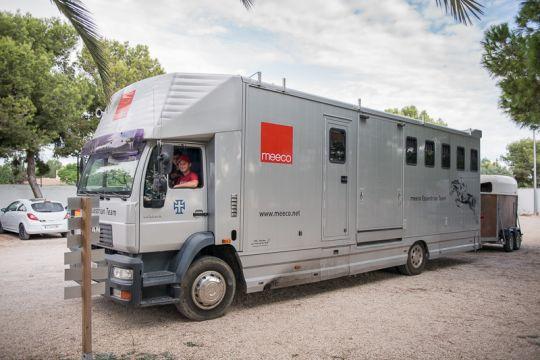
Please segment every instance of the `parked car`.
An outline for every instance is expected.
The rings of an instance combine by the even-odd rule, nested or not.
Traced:
[[[42,234],[61,233],[62,237],[67,235],[67,220],[69,216],[63,205],[59,202],[50,201],[43,199],[20,199],[13,202],[6,207],[1,209],[0,218],[0,233],[7,231],[16,232],[22,240],[28,240],[32,234]]]

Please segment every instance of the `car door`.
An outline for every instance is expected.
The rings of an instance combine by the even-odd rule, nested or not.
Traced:
[[[16,224],[16,219],[17,211],[16,211],[18,207],[21,203],[18,201],[14,201],[16,202],[13,202],[6,208],[6,212],[3,214],[2,219],[2,225],[5,229],[13,231],[17,231]]]

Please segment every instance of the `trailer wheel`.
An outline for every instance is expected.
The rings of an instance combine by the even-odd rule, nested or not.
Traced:
[[[425,266],[426,262],[426,251],[424,247],[420,242],[416,242],[410,248],[408,253],[407,264],[397,267],[402,274],[411,276],[420,274],[423,270]]]
[[[503,248],[505,252],[509,252],[513,251],[514,247],[514,237],[513,233],[509,233],[505,236],[504,241]]]
[[[181,284],[180,302],[176,304],[177,309],[185,316],[191,320],[200,321],[212,319],[219,317],[225,314],[233,300],[236,288],[236,279],[234,273],[228,264],[224,261],[216,257],[210,256],[205,256],[196,260],[192,263],[187,271]]]
[[[30,235],[27,233],[25,228],[23,224],[21,223],[19,226],[19,238],[22,240],[26,240],[30,239]]]
[[[517,230],[513,232],[513,237],[512,235],[513,241],[513,250],[519,250],[521,246],[522,238],[521,232],[518,230]]]

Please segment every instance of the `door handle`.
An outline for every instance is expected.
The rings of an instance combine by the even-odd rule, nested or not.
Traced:
[[[207,212],[203,212],[203,210],[197,210],[193,213],[193,217],[204,217],[209,215],[209,213]]]
[[[343,184],[347,184],[348,180],[348,176],[341,176],[341,183]]]

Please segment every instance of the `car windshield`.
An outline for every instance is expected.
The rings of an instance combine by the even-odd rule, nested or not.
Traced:
[[[39,212],[60,212],[64,211],[64,207],[60,203],[52,202],[40,202],[36,203],[32,203],[31,206],[34,211]]]
[[[131,193],[135,173],[140,157],[140,150],[137,154],[129,153],[94,154],[90,157],[86,165],[83,173],[78,191],[79,194],[85,194],[89,193],[96,194],[102,194],[110,196],[129,196]]]

